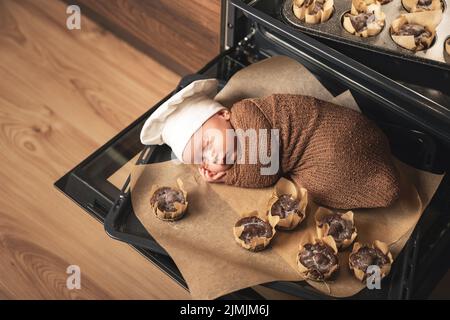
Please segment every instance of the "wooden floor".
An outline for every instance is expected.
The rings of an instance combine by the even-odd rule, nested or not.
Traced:
[[[81,31],[66,30],[66,6],[55,0],[38,1],[28,0],[0,0],[0,243],[0,299],[115,298],[189,298],[188,293],[176,284],[128,246],[108,238],[102,226],[53,187],[55,181],[174,88],[180,77],[146,56],[128,46],[83,17]],[[73,263],[81,267],[81,290],[67,290],[66,285],[66,268]]]

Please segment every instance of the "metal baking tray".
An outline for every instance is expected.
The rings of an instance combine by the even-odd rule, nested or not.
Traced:
[[[145,248],[165,259],[170,263],[165,265],[166,273],[181,285],[188,288],[181,274],[167,253],[146,230],[134,213],[131,201],[131,195],[129,187],[130,177],[128,177],[119,196],[105,219],[104,227],[107,234],[113,238],[135,246]],[[366,289],[355,295],[351,299],[384,298],[398,299],[408,297],[412,290],[416,263],[418,258],[418,254],[421,232],[418,225],[406,245],[394,263],[390,275],[384,280],[383,290],[372,292]],[[431,170],[430,158],[435,156],[436,146],[434,140],[426,134],[413,130],[409,130],[398,126],[386,125],[381,125],[384,131],[391,137],[391,145],[398,157],[404,161],[419,168]],[[315,291],[304,282],[293,282],[277,281],[263,285],[271,288],[304,298],[313,299],[329,299],[330,297]],[[143,165],[170,160],[171,149],[164,145],[162,146],[146,146],[141,153],[135,165]]]
[[[375,51],[396,56],[413,61],[426,64],[445,69],[450,70],[450,58],[445,50],[444,43],[450,36],[450,8],[446,8],[450,0],[441,0],[444,8],[442,19],[436,30],[436,37],[431,47],[426,50],[415,52],[405,49],[396,44],[392,39],[389,30],[392,23],[401,13],[407,13],[403,5],[401,0],[394,0],[388,4],[382,5],[382,10],[386,16],[385,25],[381,32],[376,36],[364,38],[351,34],[344,29],[342,25],[342,18],[344,14],[350,11],[352,0],[334,0],[334,11],[329,20],[323,23],[315,24],[307,24],[296,17],[293,12],[292,8],[294,0],[285,0],[281,9],[281,16],[290,24],[300,29],[305,32],[315,35]]]
[[[147,249],[166,260],[165,271],[182,286],[188,287],[185,281],[168,254],[147,231],[136,216],[133,210],[131,200],[131,193],[129,188],[130,178],[129,176],[118,197],[109,212],[104,223],[105,230],[110,237],[132,245]],[[434,139],[424,133],[399,126],[385,123],[378,124],[389,137],[394,154],[403,161],[417,168],[430,171],[435,169],[434,159],[437,147]],[[391,274],[384,281],[383,290],[372,292],[366,289],[351,298],[355,299],[382,298],[391,298],[396,299],[410,297],[407,293],[412,291],[415,266],[417,262],[421,230],[417,227],[407,244],[395,261]],[[304,298],[313,299],[328,299],[331,298],[314,290],[304,282],[291,282],[277,281],[263,285],[271,288]],[[160,146],[146,146],[142,151],[135,165],[142,165],[171,160],[171,150],[167,145]],[[185,85],[202,76],[196,75],[184,78]]]

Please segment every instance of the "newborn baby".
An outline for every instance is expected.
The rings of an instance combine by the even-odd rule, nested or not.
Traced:
[[[217,85],[216,79],[196,81],[178,93],[155,111],[147,121],[141,133],[141,139],[144,144],[168,144],[178,159],[185,163],[196,163],[203,178],[208,182],[223,183],[240,187],[257,188],[271,186],[282,176],[289,178],[299,186],[306,188],[317,203],[337,209],[366,208],[390,206],[399,196],[398,176],[392,162],[387,139],[377,126],[358,112],[307,96],[283,94],[276,94],[263,98],[241,100],[228,109],[213,100]],[[255,134],[247,134],[253,130]]]

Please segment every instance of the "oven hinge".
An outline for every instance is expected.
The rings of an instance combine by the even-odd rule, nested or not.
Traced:
[[[241,40],[237,43],[236,50],[238,54],[245,57],[248,63],[254,63],[260,60],[258,52],[254,43],[253,38],[256,32],[256,28],[251,28],[249,33]]]

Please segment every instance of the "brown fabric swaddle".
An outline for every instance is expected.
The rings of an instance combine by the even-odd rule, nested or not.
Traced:
[[[248,164],[249,144],[240,144],[245,146],[243,152],[246,157],[246,162],[242,164],[236,163],[226,172],[225,184],[255,188],[273,185],[282,176],[286,176],[302,187],[306,188],[318,204],[340,209],[386,207],[398,198],[399,193],[398,174],[392,162],[388,141],[380,129],[371,121],[357,112],[346,108],[340,108],[331,103],[307,96],[283,94],[275,94],[264,98],[240,100],[231,107],[231,123],[235,129],[269,129],[279,129],[280,141],[280,170],[274,175],[261,175],[260,169],[265,166],[260,163]]]

